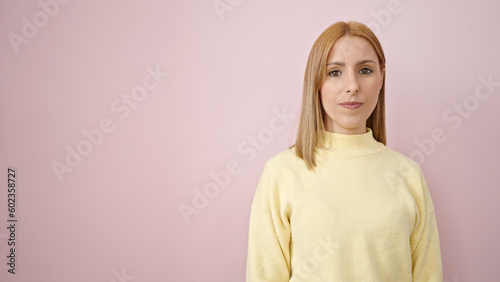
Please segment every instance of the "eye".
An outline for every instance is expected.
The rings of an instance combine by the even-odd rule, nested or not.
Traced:
[[[360,70],[360,73],[365,75],[369,74],[373,72],[371,69],[367,68],[364,68]]]
[[[330,76],[337,77],[341,75],[339,74],[341,74],[339,70],[333,70],[328,73]]]

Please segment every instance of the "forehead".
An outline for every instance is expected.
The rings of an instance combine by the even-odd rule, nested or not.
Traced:
[[[349,58],[356,59],[360,58],[367,59],[372,59],[378,62],[377,55],[374,48],[370,42],[366,39],[362,37],[358,36],[341,36],[335,43],[330,51],[329,56],[329,61],[332,60],[348,59]]]

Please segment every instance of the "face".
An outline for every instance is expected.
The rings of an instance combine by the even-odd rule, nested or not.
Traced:
[[[367,39],[357,36],[343,36],[337,40],[329,54],[326,71],[326,76],[320,90],[320,98],[325,112],[324,119],[324,124],[327,131],[344,134],[361,134],[366,133],[366,122],[373,111],[377,103],[379,93],[382,87],[385,69],[381,70],[377,55],[372,45]]]

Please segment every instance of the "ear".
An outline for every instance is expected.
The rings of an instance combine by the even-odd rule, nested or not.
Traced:
[[[381,71],[381,77],[379,89],[380,91],[383,85],[385,74],[385,68],[382,68]]]

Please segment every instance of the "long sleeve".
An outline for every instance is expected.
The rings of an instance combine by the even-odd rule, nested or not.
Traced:
[[[443,282],[442,267],[438,232],[433,203],[420,166],[409,158],[384,146],[373,138],[369,130],[366,134],[346,135],[327,132],[326,146],[318,150],[318,166],[313,170],[309,170],[302,159],[291,149],[281,152],[266,162],[255,192],[251,208],[246,278],[247,282],[260,281],[282,282],[287,281],[366,281]]]
[[[269,167],[266,165],[259,181],[253,201],[250,218],[247,266],[246,278],[247,282],[256,281],[271,281],[275,282],[284,281],[289,281],[290,275],[290,228],[288,219],[282,206],[276,184],[272,182],[270,174]]]
[[[437,224],[432,200],[424,177],[420,169],[418,169],[418,179],[416,179],[415,184],[421,186],[421,193],[422,197],[420,202],[419,213],[419,218],[417,219],[417,223],[410,239],[412,254],[412,271],[413,281],[432,282],[436,281],[443,282],[442,264],[439,237]]]

